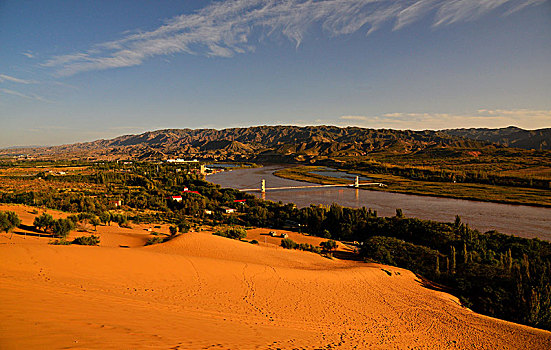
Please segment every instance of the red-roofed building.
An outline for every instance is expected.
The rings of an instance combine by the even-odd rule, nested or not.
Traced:
[[[182,190],[182,193],[186,193],[201,194],[197,191],[184,190],[183,192]]]
[[[171,200],[179,202],[182,201],[182,196],[170,196],[166,199],[171,199]]]

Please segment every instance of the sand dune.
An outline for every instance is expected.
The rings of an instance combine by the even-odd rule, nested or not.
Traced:
[[[161,245],[121,249],[114,244],[125,235],[101,231],[102,240],[111,242],[108,246],[92,247],[47,245],[49,238],[0,234],[0,349],[134,349],[141,348],[164,349],[370,349],[407,348],[547,349],[551,343],[551,333],[479,315],[461,307],[454,296],[424,288],[410,271],[381,265],[330,260],[311,253],[285,250],[274,245],[254,245],[201,233],[189,233]],[[134,235],[141,234],[140,229],[135,229]]]

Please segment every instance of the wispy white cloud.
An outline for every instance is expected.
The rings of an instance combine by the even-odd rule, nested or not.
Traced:
[[[51,103],[53,102],[41,96],[34,94],[28,94],[17,91],[10,89],[4,88],[0,88],[0,94],[16,96],[22,98],[35,100],[43,102]],[[37,84],[40,82],[33,80],[27,80],[14,77],[3,74],[0,74],[0,83],[12,83],[28,85],[29,84]]]
[[[30,51],[26,51],[28,52],[22,52],[21,54],[27,57],[28,58],[33,58],[36,56]]]
[[[31,80],[26,80],[17,78],[3,74],[0,74],[0,82],[5,82],[5,81],[22,84],[33,84],[38,82]]]
[[[81,72],[139,65],[151,57],[184,53],[217,57],[231,57],[237,54],[254,51],[258,38],[282,36],[292,41],[298,47],[312,29],[320,28],[330,36],[347,35],[364,29],[367,35],[388,23],[398,30],[428,16],[433,16],[433,26],[449,25],[458,22],[471,21],[499,8],[503,8],[503,15],[509,15],[527,6],[542,4],[547,0],[318,0],[230,0],[216,2],[194,13],[181,15],[168,20],[165,24],[152,31],[129,34],[117,40],[97,44],[85,52],[78,52],[53,57],[42,64],[46,67],[52,67],[58,76],[72,75]]]
[[[24,98],[26,98],[30,99],[31,97],[22,93],[8,89],[0,88],[0,92],[6,94],[7,94]]]
[[[551,127],[551,110],[517,109],[481,109],[475,112],[458,114],[444,113],[388,113],[380,115],[367,116],[355,115],[341,116],[337,123],[341,125],[353,125],[366,127],[381,128],[412,129],[416,130],[429,129],[440,129],[470,127],[504,127],[513,125],[530,129]]]
[[[10,89],[0,88],[0,95],[3,94],[11,95],[27,99],[35,100],[48,103],[52,103],[53,102],[45,98],[35,94],[26,94],[16,91]]]

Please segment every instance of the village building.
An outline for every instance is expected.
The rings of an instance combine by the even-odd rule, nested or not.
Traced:
[[[122,205],[122,201],[120,200],[114,200],[116,201],[111,201],[110,200],[109,205],[116,207],[120,207]]]
[[[186,187],[185,186],[182,192],[183,193],[188,193],[199,194],[199,195],[201,194],[197,191],[191,191]]]
[[[236,210],[233,208],[226,207],[222,207],[222,210],[227,214],[235,213]]]
[[[170,196],[166,199],[170,199],[174,201],[181,202],[182,200],[182,196]]]

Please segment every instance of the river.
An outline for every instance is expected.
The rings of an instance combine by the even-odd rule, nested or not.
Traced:
[[[300,208],[314,204],[330,205],[336,203],[348,207],[366,207],[377,211],[380,216],[394,216],[396,208],[400,208],[405,216],[438,221],[452,222],[457,214],[466,223],[482,232],[496,230],[502,233],[513,234],[528,238],[538,238],[551,241],[551,208],[546,208],[475,201],[403,194],[379,191],[361,190],[350,188],[314,188],[310,189],[276,190],[266,192],[265,199],[277,202],[294,203]],[[279,164],[258,168],[240,169],[208,175],[207,180],[225,187],[240,189],[260,188],[261,179],[266,179],[266,188],[307,185],[312,185],[309,183],[285,179],[274,176],[273,172],[282,168]],[[250,192],[256,196],[261,197],[261,192]]]

